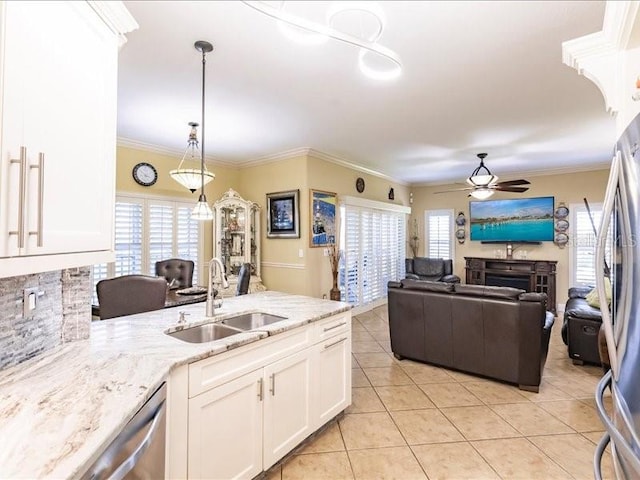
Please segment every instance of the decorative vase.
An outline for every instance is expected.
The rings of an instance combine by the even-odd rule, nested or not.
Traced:
[[[341,293],[338,287],[337,276],[338,278],[338,272],[336,271],[332,271],[333,279],[333,286],[331,290],[330,291],[330,298],[331,300],[340,301],[341,297]]]

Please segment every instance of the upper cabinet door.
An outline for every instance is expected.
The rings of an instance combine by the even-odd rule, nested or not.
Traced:
[[[85,252],[111,249],[113,205],[114,201],[117,63],[117,38],[85,2],[5,2],[4,7],[2,145],[1,197],[2,201],[0,255],[6,256]]]

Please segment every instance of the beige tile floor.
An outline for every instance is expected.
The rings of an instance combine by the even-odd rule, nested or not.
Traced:
[[[352,404],[342,416],[317,435],[307,441],[265,476],[269,480],[355,479],[359,480],[388,479],[470,480],[475,479],[592,479],[592,456],[603,429],[595,408],[593,393],[602,371],[595,366],[575,366],[569,359],[560,335],[561,320],[556,319],[541,388],[538,394],[519,390],[516,386],[407,360],[397,361],[391,353],[386,305],[353,318]],[[602,465],[605,478],[615,479],[609,457]]]

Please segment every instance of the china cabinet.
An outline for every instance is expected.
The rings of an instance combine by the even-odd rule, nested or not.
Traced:
[[[235,296],[239,271],[243,263],[251,263],[251,278],[249,286],[249,293],[267,290],[262,284],[260,273],[260,205],[244,199],[233,189],[229,189],[213,206],[215,219],[213,229],[214,255],[220,258],[225,268],[230,288],[223,290],[223,296]]]

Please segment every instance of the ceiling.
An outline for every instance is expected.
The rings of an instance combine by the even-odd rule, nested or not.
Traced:
[[[289,40],[277,29],[277,21],[240,2],[130,1],[124,3],[141,27],[128,34],[119,61],[118,133],[121,143],[141,143],[181,153],[186,146],[190,121],[200,121],[201,55],[192,46],[197,39],[213,42],[215,50],[207,56],[206,109],[206,155],[215,161],[238,166],[297,149],[309,148],[412,185],[434,184],[462,181],[479,164],[475,153],[488,151],[487,166],[502,178],[513,178],[527,174],[595,168],[608,163],[615,136],[614,119],[606,112],[603,98],[595,85],[562,62],[561,42],[602,29],[604,1],[381,2],[387,23],[379,43],[399,54],[404,73],[392,82],[369,79],[358,70],[356,48],[333,40],[319,46],[304,46]],[[330,2],[287,2],[287,11],[310,20],[321,21]]]

